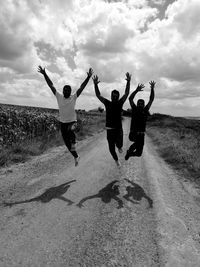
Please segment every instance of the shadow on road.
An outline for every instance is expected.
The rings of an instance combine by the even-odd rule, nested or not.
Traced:
[[[86,197],[81,200],[77,205],[79,208],[83,207],[83,203],[88,200],[91,199],[95,198],[99,198],[105,203],[110,203],[113,198],[118,204],[118,209],[123,207],[123,203],[121,199],[116,196],[120,194],[119,189],[119,185],[114,185],[119,181],[115,180],[113,181],[100,190],[97,194]]]
[[[152,208],[153,206],[153,200],[149,197],[146,194],[143,188],[139,185],[125,178],[125,180],[129,182],[132,186],[127,186],[126,188],[127,194],[126,194],[122,197],[124,198],[128,201],[132,202],[134,204],[138,204],[141,199],[143,198],[147,199],[148,203],[149,203],[149,207]]]
[[[68,205],[72,205],[73,203],[72,201],[62,196],[69,188],[71,183],[76,181],[77,180],[74,180],[70,181],[55,187],[52,187],[48,189],[42,194],[39,196],[32,198],[28,200],[19,201],[13,202],[4,202],[3,205],[11,207],[13,205],[19,204],[32,202],[37,201],[39,201],[43,203],[47,203],[51,201],[53,199],[58,199],[62,200],[69,203],[68,204]]]

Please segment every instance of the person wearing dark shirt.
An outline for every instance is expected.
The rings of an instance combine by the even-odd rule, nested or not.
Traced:
[[[137,103],[137,107],[135,104],[133,100],[136,94],[140,91],[145,87],[143,84],[138,84],[138,85],[135,91],[133,91],[129,98],[129,100],[132,110],[131,123],[130,127],[129,140],[133,143],[127,151],[125,158],[125,160],[127,160],[132,156],[136,156],[140,157],[142,155],[144,143],[145,134],[147,117],[148,117],[150,108],[154,99],[155,94],[154,91],[155,83],[156,82],[153,81],[149,82],[151,90],[150,97],[148,104],[145,107],[145,103],[143,99],[138,99]]]
[[[120,96],[119,91],[115,90],[114,89],[111,93],[111,101],[101,96],[98,86],[99,81],[97,75],[94,76],[93,79],[95,91],[97,98],[105,105],[106,113],[106,121],[107,137],[109,149],[110,152],[118,167],[120,165],[117,154],[115,150],[115,146],[117,147],[119,152],[122,153],[123,141],[122,115],[122,108],[128,96],[130,91],[130,87],[131,75],[128,73],[126,73],[126,79],[127,83],[126,86],[125,93],[120,99]]]

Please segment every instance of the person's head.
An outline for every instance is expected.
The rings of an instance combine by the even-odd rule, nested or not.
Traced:
[[[127,192],[130,197],[132,194],[133,189],[132,191],[133,188],[131,186],[127,186],[126,189]]]
[[[69,85],[65,85],[63,88],[63,94],[65,98],[69,98],[71,94],[71,86]]]
[[[142,99],[138,99],[137,103],[137,107],[141,109],[143,109],[145,106],[145,101]]]
[[[115,90],[114,89],[111,93],[111,99],[114,103],[115,102],[119,100],[119,95],[120,97],[119,91]]]
[[[101,200],[105,203],[110,203],[112,198],[109,194],[104,194],[101,196]]]

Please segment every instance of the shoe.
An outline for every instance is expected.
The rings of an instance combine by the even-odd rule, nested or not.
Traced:
[[[123,149],[122,148],[118,148],[119,153],[123,153]]]
[[[121,163],[117,160],[115,161],[117,166],[120,167],[121,167]]]
[[[79,155],[76,159],[75,157],[75,166],[78,166],[80,158],[80,157]]]
[[[130,156],[129,150],[127,150],[127,152],[125,156],[125,160],[128,160]]]

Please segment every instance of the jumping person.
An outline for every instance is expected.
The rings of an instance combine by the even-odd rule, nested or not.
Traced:
[[[127,71],[126,75],[126,79],[127,83],[126,85],[125,94],[120,98],[119,99],[120,96],[119,91],[115,90],[114,89],[111,93],[111,101],[101,96],[98,86],[99,81],[97,75],[93,77],[94,86],[96,95],[99,100],[105,105],[106,113],[106,120],[107,138],[109,149],[110,152],[118,167],[120,165],[117,154],[115,150],[115,146],[117,147],[119,152],[122,153],[123,141],[123,136],[122,119],[121,114],[122,116],[122,107],[128,96],[130,91],[130,86],[131,76]]]
[[[143,84],[138,84],[138,85],[135,91],[133,91],[129,98],[129,100],[132,110],[131,126],[130,127],[129,140],[133,142],[133,143],[127,151],[125,158],[125,160],[128,160],[130,156],[135,156],[139,157],[142,155],[144,143],[146,124],[147,119],[149,112],[149,110],[153,102],[155,93],[154,92],[155,83],[156,82],[153,81],[149,82],[151,90],[150,97],[148,104],[145,107],[145,101],[142,99],[138,99],[137,103],[137,107],[135,104],[133,100],[136,94],[140,91],[145,87]]]
[[[68,149],[73,156],[75,161],[75,166],[77,166],[80,158],[77,153],[76,150],[75,146],[76,142],[76,137],[74,132],[77,119],[75,108],[77,97],[79,97],[85,87],[90,79],[93,73],[93,71],[91,67],[87,73],[87,77],[76,92],[75,94],[71,95],[71,86],[66,84],[63,88],[63,94],[61,94],[57,91],[52,82],[46,73],[45,69],[40,66],[38,68],[38,72],[42,74],[44,77],[48,85],[52,91],[55,96],[56,96],[59,109],[59,118],[61,130],[61,133],[65,144]]]

